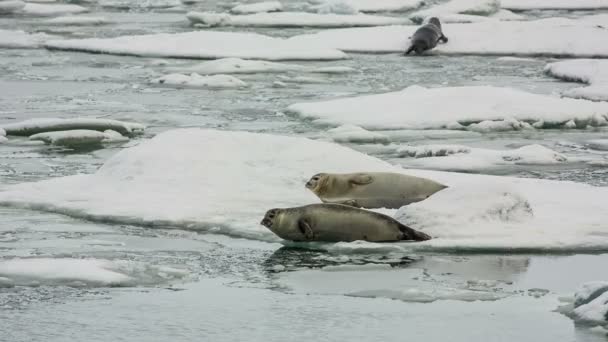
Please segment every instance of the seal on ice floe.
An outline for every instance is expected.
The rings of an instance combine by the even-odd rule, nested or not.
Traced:
[[[374,242],[413,241],[424,241],[432,238],[426,234],[415,230],[402,224],[389,216],[374,212],[338,204],[312,204],[307,206],[280,209],[276,208],[267,211],[261,224],[283,239],[295,241],[350,242],[360,240]]]
[[[444,43],[448,42],[448,38],[444,35],[442,31],[441,24],[438,18],[433,17],[429,19],[428,23],[424,25],[417,29],[411,39],[411,45],[405,53],[406,56],[413,51],[417,54],[421,54],[425,51],[430,50],[436,47],[437,43],[440,41]]]
[[[370,173],[357,173],[343,174],[321,173],[315,175],[306,183],[306,187],[314,193],[325,203],[335,203],[366,208],[399,208],[405,205],[423,200],[443,189],[447,186],[428,179],[396,173],[368,172]]]

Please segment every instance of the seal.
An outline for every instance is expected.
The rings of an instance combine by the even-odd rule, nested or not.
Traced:
[[[416,241],[425,241],[431,239],[429,235],[415,230],[402,224],[389,216],[374,212],[339,204],[312,204],[306,206],[290,208],[276,208],[267,211],[261,224],[283,239],[295,241],[350,242],[360,240],[375,242]]]
[[[436,47],[437,43],[440,41],[444,43],[448,42],[448,38],[444,35],[442,31],[441,24],[438,18],[433,17],[429,19],[428,23],[424,25],[417,29],[411,39],[411,45],[405,53],[406,56],[414,50],[417,54],[421,54],[425,51],[430,50]]]
[[[314,193],[325,203],[335,203],[366,208],[388,208],[395,209],[414,202],[422,201],[437,192],[447,187],[447,186],[428,179],[396,173],[389,173],[372,172],[368,173],[335,174],[327,173],[316,174],[304,185]]]

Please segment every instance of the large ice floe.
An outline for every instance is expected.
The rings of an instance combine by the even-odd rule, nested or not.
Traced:
[[[207,26],[232,26],[255,27],[326,27],[330,28],[375,26],[405,24],[410,23],[410,20],[406,18],[381,16],[362,14],[349,15],[335,14],[320,14],[301,12],[288,12],[260,13],[245,15],[230,15],[225,13],[203,12],[191,12],[187,13],[188,20],[194,24],[201,24]]]
[[[28,136],[39,133],[76,130],[90,130],[101,131],[112,130],[126,136],[143,133],[145,126],[137,123],[127,122],[109,119],[81,118],[64,119],[58,118],[41,118],[39,119],[31,119],[19,122],[1,125],[1,128],[5,131],[7,135],[24,136]]]
[[[525,56],[591,57],[608,57],[608,49],[608,30],[602,28],[601,24],[608,21],[608,15],[603,14],[575,19],[559,18],[551,18],[528,21],[509,21],[489,20],[467,24],[445,24],[442,29],[450,39],[448,43],[439,45],[432,52],[440,54],[459,54]],[[409,43],[408,39],[418,27],[411,25],[405,26],[389,26],[366,28],[356,28],[329,30],[316,33],[294,36],[289,40],[311,47],[319,47],[334,48],[349,52],[382,53],[404,52]]]
[[[338,172],[377,171],[400,172],[432,179],[450,186],[429,199],[400,209],[397,218],[407,224],[432,235],[435,239],[422,243],[397,243],[395,248],[475,248],[565,250],[586,249],[608,249],[608,212],[604,209],[608,189],[575,183],[402,169],[375,158],[336,144],[302,138],[251,133],[195,129],[180,129],[162,133],[150,140],[121,151],[111,158],[95,174],[70,176],[38,182],[3,186],[0,192],[0,205],[56,212],[87,219],[161,227],[175,227],[208,231],[249,238],[278,241],[277,237],[258,224],[266,210],[277,207],[288,207],[318,203],[318,199],[303,186],[310,176],[319,172]],[[379,244],[366,244],[372,248]]]
[[[20,11],[25,5],[25,3],[21,1],[15,0],[7,0],[3,1],[0,1],[0,15],[3,14],[9,14]]]
[[[251,33],[216,32],[211,31],[198,31],[172,34],[166,33],[101,39],[96,38],[69,40],[58,40],[48,41],[45,45],[49,49],[69,50],[96,53],[102,53],[151,57],[165,57],[211,59],[231,57],[267,60],[335,60],[347,58],[346,54],[338,50],[330,48],[318,48],[302,45],[298,42]]]
[[[81,13],[89,11],[87,8],[77,5],[67,4],[48,4],[28,3],[21,10],[21,12],[27,15],[36,16],[51,16]]]
[[[169,267],[148,265],[140,263],[127,261],[98,259],[52,258],[30,258],[26,259],[16,259],[0,260],[0,287],[13,286],[56,285],[101,287],[116,286],[153,285],[183,278],[189,275],[188,271]]]
[[[434,128],[465,129],[480,132],[505,131],[538,128],[582,128],[608,125],[608,104],[582,100],[568,99],[530,93],[516,89],[487,86],[476,86],[429,88],[411,86],[401,91],[316,102],[294,104],[288,107],[288,112],[293,113],[322,125],[335,125],[352,124],[368,129],[430,129]],[[477,101],[471,101],[472,95]]]
[[[567,97],[588,99],[595,101],[608,101],[608,60],[577,59],[550,63],[545,68],[545,72],[550,75],[566,81],[586,83],[590,86],[576,88],[564,91],[562,95]]]
[[[410,15],[411,19],[417,22],[422,22],[425,18],[436,16],[434,17],[450,14],[461,14],[487,16],[496,13],[500,10],[500,0],[451,0],[446,2],[414,13]]]
[[[515,11],[538,10],[591,10],[608,9],[608,0],[500,0],[500,6],[503,8]]]
[[[165,86],[181,88],[203,88],[216,89],[239,88],[246,87],[248,84],[235,77],[228,75],[223,75],[221,74],[209,76],[202,76],[196,73],[193,73],[189,75],[174,73],[151,80],[151,83]]]
[[[608,328],[608,281],[593,281],[581,285],[574,295],[573,305],[564,307],[559,310],[571,317],[576,323],[591,326],[603,326]]]
[[[44,42],[49,39],[57,38],[43,33],[28,33],[23,31],[3,30],[0,29],[0,48],[15,48],[19,49],[32,48],[37,48],[41,47]]]
[[[248,4],[240,4],[232,7],[230,11],[235,14],[242,14],[263,13],[270,12],[281,11],[283,8],[282,4],[278,1],[270,1],[266,2],[260,2]]]
[[[344,8],[351,8],[356,11],[367,12],[378,12],[401,11],[407,11],[415,9],[425,4],[423,0],[324,0],[317,0],[312,2],[314,2],[321,6],[338,6],[340,5]]]
[[[108,23],[107,19],[103,17],[74,16],[61,16],[63,17],[58,17],[42,21],[43,24],[48,25],[82,26],[95,25],[103,25]]]

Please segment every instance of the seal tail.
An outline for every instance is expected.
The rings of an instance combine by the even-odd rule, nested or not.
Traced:
[[[402,240],[424,241],[426,241],[432,239],[432,237],[425,233],[421,232],[409,227],[402,224],[400,224],[399,228],[400,230],[403,234]]]

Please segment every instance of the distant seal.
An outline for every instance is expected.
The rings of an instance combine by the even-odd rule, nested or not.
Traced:
[[[387,242],[408,240],[413,241],[423,241],[431,239],[429,235],[415,230],[402,224],[389,216],[374,212],[338,204],[313,204],[299,207],[268,210],[261,224],[283,239],[294,241],[352,242],[358,240],[363,240],[373,242]]]
[[[411,39],[411,45],[405,53],[406,56],[414,50],[417,54],[421,54],[425,51],[430,50],[436,47],[437,43],[440,41],[444,43],[448,42],[448,38],[444,35],[442,31],[441,24],[438,18],[433,17],[429,19],[428,23],[424,25],[417,29]]]
[[[447,186],[428,179],[396,173],[368,172],[370,173],[357,173],[343,174],[321,173],[315,175],[304,185],[319,197],[325,203],[335,203],[366,208],[399,208],[405,205],[423,200],[443,189]]]

